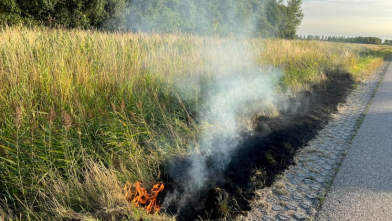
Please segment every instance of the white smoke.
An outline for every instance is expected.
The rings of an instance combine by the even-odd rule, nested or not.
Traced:
[[[187,159],[189,166],[186,172],[181,172],[181,186],[183,191],[180,195],[178,191],[168,194],[165,200],[164,207],[174,202],[181,208],[187,200],[191,199],[201,190],[205,189],[207,185],[218,181],[230,162],[237,147],[240,139],[240,133],[243,129],[239,119],[243,116],[248,116],[256,109],[250,107],[256,107],[259,112],[266,111],[267,105],[263,104],[271,104],[276,107],[285,107],[285,100],[283,96],[276,92],[276,84],[284,74],[280,71],[273,68],[262,68],[254,64],[254,58],[250,46],[245,39],[225,42],[212,48],[203,49],[207,65],[211,67],[210,80],[206,93],[207,95],[203,108],[199,111],[200,121],[204,129],[195,148],[193,148],[193,152]],[[172,177],[180,176],[177,169],[169,172]],[[196,84],[199,82],[193,82],[192,84]]]
[[[283,76],[282,71],[269,67],[261,67],[256,64],[253,50],[246,37],[253,34],[257,18],[249,17],[247,22],[241,22],[235,19],[223,22],[230,24],[229,29],[235,30],[236,36],[242,38],[232,39],[215,39],[216,44],[207,46],[199,51],[205,58],[204,66],[195,72],[207,74],[204,76],[198,76],[194,79],[177,79],[178,87],[183,91],[179,95],[183,101],[192,96],[192,93],[202,93],[204,103],[198,112],[199,121],[203,130],[196,144],[190,144],[191,153],[186,160],[185,165],[175,165],[168,166],[167,171],[170,176],[178,181],[179,187],[165,197],[163,207],[175,204],[179,210],[189,201],[195,199],[200,191],[219,182],[225,170],[231,161],[241,138],[240,134],[243,129],[242,117],[247,118],[251,115],[258,112],[267,112],[274,108],[277,109],[288,108],[285,98],[276,92],[276,84]],[[152,16],[144,16],[141,9],[149,4],[141,0],[134,0],[130,20],[131,28],[135,30],[148,31],[154,30],[163,23],[176,21],[176,15],[161,9]],[[193,21],[193,26],[203,29],[195,33],[211,33],[214,28],[215,15],[212,10],[206,8],[201,10],[211,15],[196,16],[194,20],[191,13],[188,18]],[[196,7],[196,2],[189,1],[189,6],[185,1],[181,5],[183,11],[191,11],[191,7]],[[221,11],[231,18],[241,18],[241,14],[237,11]],[[203,16],[212,18],[209,20],[197,21]],[[200,77],[208,79],[206,82],[200,83]],[[235,5],[235,0],[229,3]],[[263,8],[262,3],[257,3]],[[194,30],[183,30],[192,32]]]

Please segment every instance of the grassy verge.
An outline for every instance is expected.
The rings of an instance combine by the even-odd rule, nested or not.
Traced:
[[[353,63],[349,69],[349,71],[352,75],[357,81],[363,81],[366,77],[380,66],[381,66],[391,53],[391,48],[392,47],[383,45],[385,46],[371,45],[373,46],[368,46],[369,51],[368,49],[367,51],[362,53],[359,59],[354,63]]]
[[[127,205],[121,193],[121,188],[127,180],[132,182],[141,181],[150,186],[160,175],[160,165],[173,156],[184,156],[190,151],[189,143],[194,142],[208,125],[200,121],[199,113],[207,96],[204,89],[212,79],[226,77],[228,66],[237,67],[236,63],[244,63],[237,74],[244,74],[255,65],[260,67],[273,66],[284,73],[278,83],[280,92],[294,94],[326,79],[325,72],[349,72],[358,82],[374,71],[382,62],[385,56],[392,51],[390,47],[382,47],[308,41],[271,40],[253,39],[246,41],[251,55],[245,59],[233,60],[231,54],[240,53],[241,44],[245,44],[242,40],[234,39],[197,37],[183,34],[174,35],[156,34],[106,33],[91,31],[69,30],[29,29],[21,28],[5,28],[0,34],[0,217],[19,219],[93,219],[166,219],[166,217],[150,217],[139,209]],[[231,45],[229,53],[222,53],[221,48]],[[243,122],[251,122],[250,116],[244,116]]]

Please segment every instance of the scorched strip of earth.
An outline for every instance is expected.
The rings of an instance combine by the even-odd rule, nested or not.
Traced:
[[[300,102],[301,110],[294,113],[288,112],[281,112],[279,117],[271,118],[262,117],[258,119],[258,125],[257,130],[251,133],[242,133],[239,142],[239,146],[235,151],[235,156],[220,177],[209,177],[206,182],[206,187],[184,202],[179,207],[179,201],[166,206],[163,210],[170,214],[177,214],[177,220],[216,219],[234,220],[238,215],[245,215],[251,208],[249,203],[255,196],[255,190],[269,186],[273,183],[277,176],[294,163],[293,158],[297,150],[307,144],[330,120],[332,114],[337,112],[338,105],[345,102],[345,98],[353,88],[354,82],[348,73],[328,73],[326,81],[314,86],[308,91],[302,92],[290,100],[294,103]],[[169,175],[165,170],[176,168],[185,172],[191,166],[189,160],[180,157],[167,162],[163,167],[161,180],[165,182],[165,189],[159,198],[164,199],[167,194],[175,190],[181,192],[181,182],[189,176],[185,173],[174,178]],[[207,165],[209,160],[207,156]]]

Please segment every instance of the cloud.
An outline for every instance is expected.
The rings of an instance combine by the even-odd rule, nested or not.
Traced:
[[[312,34],[319,35],[347,36],[370,36],[379,37],[385,39],[392,39],[392,0],[304,0],[302,7],[305,16],[299,29],[298,33],[304,35]]]

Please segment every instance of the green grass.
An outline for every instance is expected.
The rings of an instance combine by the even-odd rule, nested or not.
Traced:
[[[80,30],[42,29],[4,28],[0,34],[0,217],[23,220],[54,219],[141,219],[145,220],[170,219],[171,217],[146,215],[141,209],[127,204],[120,191],[126,181],[141,181],[148,186],[157,181],[163,161],[174,156],[184,156],[191,151],[190,143],[197,143],[197,138],[209,125],[198,118],[198,111],[203,109],[206,96],[204,89],[213,78],[225,78],[227,70],[239,64],[242,68],[237,74],[244,75],[255,66],[272,66],[280,69],[284,74],[276,89],[281,93],[296,93],[324,80],[327,72],[349,72],[358,82],[376,69],[387,54],[391,52],[391,47],[382,47],[308,41],[300,41],[251,39],[246,41],[236,39],[197,37],[184,34],[156,34],[110,33]],[[221,52],[229,45],[247,44],[252,56],[247,59],[232,60],[232,56]],[[253,118],[249,116],[240,116],[244,124],[252,125]],[[258,113],[256,107],[254,116],[266,113]]]
[[[317,197],[318,202],[319,200],[320,206],[323,205],[324,201],[325,201],[325,197],[320,195],[318,196]]]

